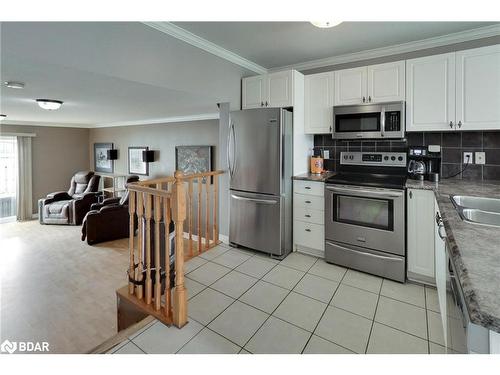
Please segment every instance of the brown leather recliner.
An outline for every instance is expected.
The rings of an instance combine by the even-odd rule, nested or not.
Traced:
[[[41,224],[54,224],[79,225],[90,208],[92,204],[98,202],[98,188],[100,176],[96,175],[91,171],[80,171],[73,176],[70,183],[70,187],[67,192],[61,191],[48,194],[47,197],[39,200],[39,220]]]
[[[125,194],[120,198],[110,198],[106,199],[101,203],[92,204],[91,209],[86,215],[83,221],[82,232],[82,241],[86,240],[90,245],[102,242],[125,238],[129,236],[129,211],[128,207],[129,195],[128,189]],[[127,178],[125,186],[139,180],[139,176],[133,175]],[[137,220],[135,220],[135,225],[137,228]]]

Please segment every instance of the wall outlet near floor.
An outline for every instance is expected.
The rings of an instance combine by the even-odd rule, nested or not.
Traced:
[[[475,163],[478,164],[485,164],[485,152],[475,152]]]
[[[473,164],[473,152],[464,152],[463,155],[463,163],[466,164]]]

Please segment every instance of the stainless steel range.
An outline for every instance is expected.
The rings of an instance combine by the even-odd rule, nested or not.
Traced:
[[[342,152],[338,173],[326,181],[325,190],[325,257],[326,261],[398,281],[404,282],[406,273],[405,207],[406,153],[384,152]]]

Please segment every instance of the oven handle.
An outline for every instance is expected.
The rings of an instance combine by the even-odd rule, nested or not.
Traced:
[[[376,190],[358,189],[352,189],[330,186],[326,186],[326,189],[335,192],[343,193],[347,193],[350,195],[360,195],[358,194],[370,195],[379,197],[392,198],[399,198],[403,196],[403,192],[391,191],[380,191]]]
[[[400,261],[400,259],[394,257],[378,255],[366,252],[363,252],[363,255],[366,255],[373,258],[389,260],[396,261]],[[359,252],[355,250],[342,246],[338,244],[327,241],[325,243],[331,246],[335,246],[352,253],[359,254]]]

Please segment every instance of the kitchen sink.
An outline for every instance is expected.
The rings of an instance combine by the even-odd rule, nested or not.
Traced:
[[[450,198],[460,216],[464,221],[472,223],[500,227],[500,199],[467,196],[453,195]]]
[[[458,195],[452,195],[451,198],[453,203],[457,206],[464,208],[474,209],[491,212],[500,213],[500,199],[468,196]]]
[[[463,209],[462,212],[463,219],[470,222],[488,225],[496,226],[500,226],[500,213],[489,212],[475,209]]]

